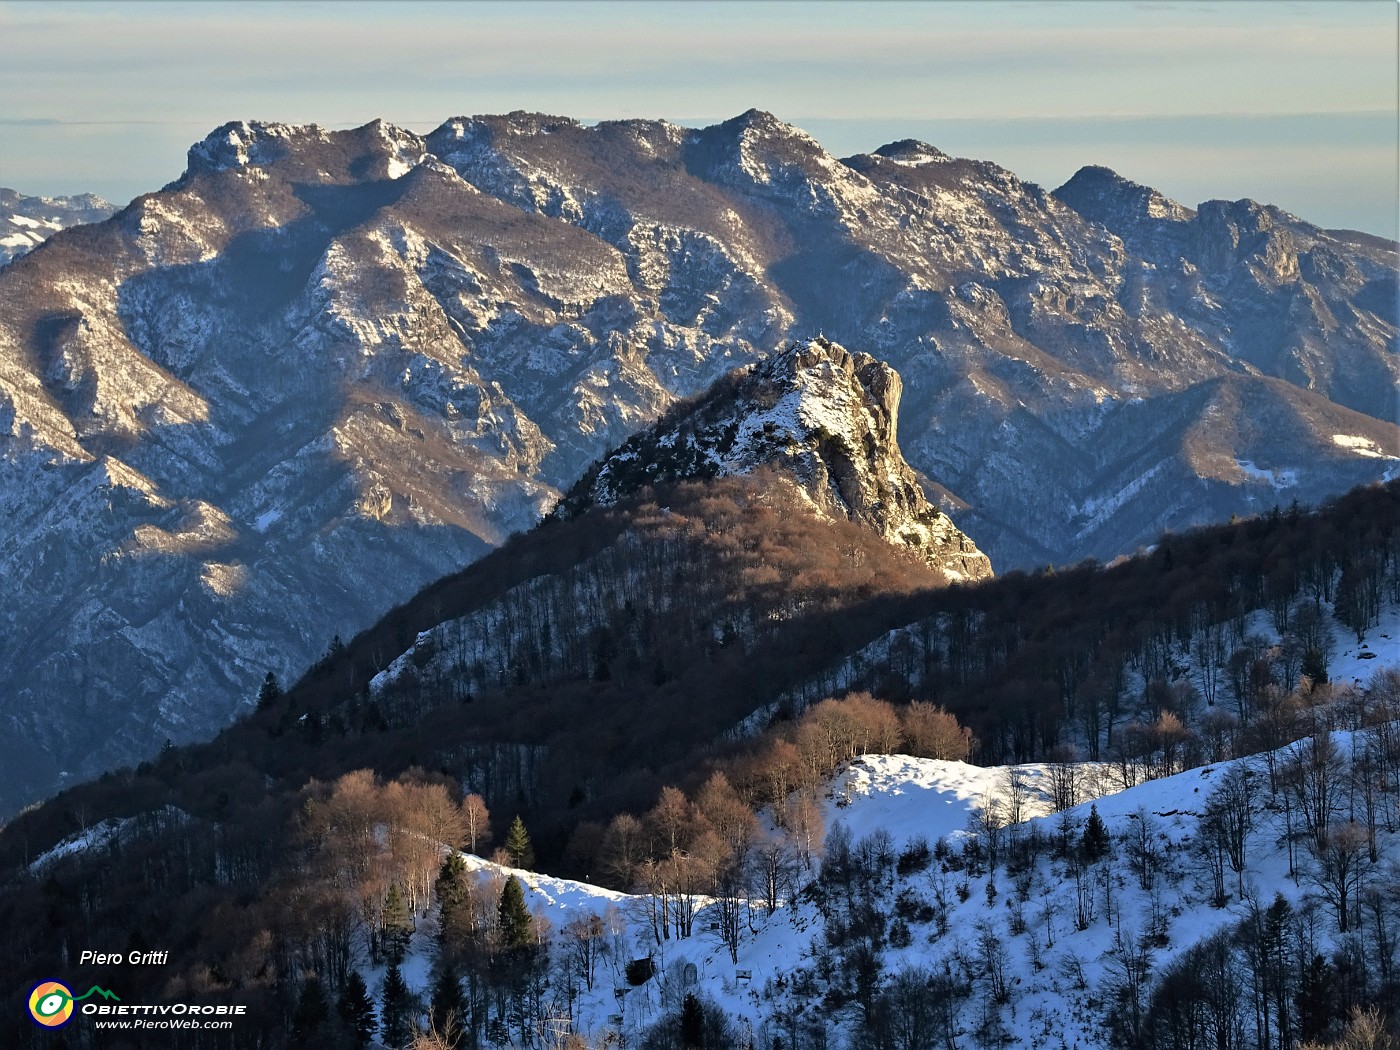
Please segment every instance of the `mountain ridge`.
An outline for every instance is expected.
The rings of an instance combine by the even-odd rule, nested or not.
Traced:
[[[73,965],[64,940],[101,944],[156,931],[185,947],[166,970],[135,966],[122,974],[125,1001],[247,1003],[236,1041],[280,1045],[309,972],[338,992],[353,968],[376,986],[385,966],[388,901],[408,894],[419,926],[403,969],[417,989],[451,935],[434,944],[445,850],[468,845],[459,804],[469,792],[486,798],[497,835],[521,813],[545,875],[510,867],[508,856],[466,860],[469,870],[517,877],[558,924],[538,936],[553,965],[540,979],[578,1009],[568,1015],[600,1042],[613,1022],[614,987],[633,987],[626,1017],[660,1019],[677,1002],[652,996],[708,957],[707,989],[732,1015],[788,1032],[781,1010],[802,1011],[815,1037],[839,1030],[864,1046],[871,1016],[859,1008],[857,953],[868,947],[891,965],[872,993],[895,992],[903,965],[950,966],[958,981],[932,989],[954,1007],[948,1032],[1055,1044],[1044,1018],[1058,1015],[1084,1038],[1125,1021],[1097,976],[1114,977],[1128,932],[1155,964],[1138,1006],[1168,1024],[1182,959],[1222,929],[1242,962],[1254,957],[1244,921],[1268,907],[1209,824],[1232,768],[1251,769],[1257,816],[1250,851],[1313,935],[1372,903],[1356,889],[1328,899],[1327,851],[1334,832],[1385,908],[1395,904],[1384,862],[1394,850],[1396,666],[1395,548],[1400,482],[1354,491],[1320,512],[1285,511],[1162,538],[1157,549],[1110,566],[1005,576],[981,586],[939,587],[930,568],[849,521],[821,518],[762,473],[681,482],[565,521],[551,517],[336,650],[304,679],[207,743],[168,748],[159,758],[71,789],[0,828],[0,915],[16,948],[0,964],[18,1007],[28,967]],[[626,899],[634,904],[609,920],[617,973],[586,995],[558,967],[579,931],[572,906]],[[711,739],[716,727],[796,673],[798,660],[839,673],[744,732]],[[997,980],[991,967],[958,963],[970,937],[986,956],[985,929],[1026,950],[1007,963],[1010,1009],[990,1019],[975,993]],[[1290,806],[1325,782],[1337,790],[1312,826]],[[0,1032],[24,1048],[43,1040],[17,1009],[0,1018]],[[472,1005],[484,1046],[510,1039],[485,1023],[505,1012],[490,998]],[[866,589],[883,598],[920,573],[929,582],[872,617]],[[1348,804],[1348,763],[1365,764],[1372,805]],[[1035,765],[1000,771],[936,758],[943,751]],[[756,908],[748,924],[708,927],[736,896]],[[503,887],[488,880],[479,895],[488,932]],[[484,857],[488,816],[478,807],[469,848]],[[625,964],[651,953],[661,964],[625,984]],[[863,677],[904,696],[847,695]],[[773,977],[772,1012],[749,993]],[[1107,899],[1083,875],[1112,873]],[[1376,834],[1376,863],[1368,860],[1363,817]],[[1388,1003],[1387,985],[1367,983],[1369,1001]],[[1290,980],[1304,980],[1311,953],[1298,957]],[[485,950],[462,963],[482,968],[498,957]],[[1328,754],[1334,720],[1351,727]],[[936,760],[859,755],[905,750]],[[1092,804],[1108,827],[1090,838]],[[1089,979],[1064,983],[1077,958]],[[978,725],[976,746],[952,713]],[[910,1002],[931,1002],[922,976]],[[993,680],[1021,665],[1011,689]]]
[[[209,732],[247,706],[267,669],[291,678],[342,636],[533,522],[603,453],[724,373],[819,333],[895,367],[904,381],[900,442],[910,465],[959,510],[959,523],[1002,568],[1113,557],[1174,529],[1297,498],[1307,503],[1388,474],[1400,449],[1389,406],[1396,374],[1390,256],[1248,207],[1201,227],[1184,302],[1123,239],[998,166],[893,149],[839,161],[793,127],[756,111],[704,130],[645,120],[585,125],[539,115],[463,118],[420,137],[379,122],[346,131],[234,122],[196,144],[186,173],[100,224],[70,228],[0,270],[0,503],[16,510],[0,528],[0,555],[15,589],[0,644],[6,737],[27,742],[11,757],[25,799],[110,761]],[[1289,425],[1286,442],[1249,425],[1243,407],[1262,399]],[[32,712],[62,709],[74,696],[96,724],[40,726]],[[1244,394],[1213,401],[1202,386],[1228,374]],[[62,521],[38,509],[64,505]]]

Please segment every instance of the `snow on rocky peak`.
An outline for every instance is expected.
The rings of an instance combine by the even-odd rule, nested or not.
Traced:
[[[312,662],[332,633],[347,634],[530,522],[597,457],[725,373],[819,331],[896,367],[905,387],[901,453],[944,491],[978,544],[1006,568],[1112,557],[1174,529],[1268,508],[1275,491],[1240,462],[1291,480],[1287,497],[1310,503],[1393,472],[1396,441],[1395,252],[1373,237],[1328,234],[1258,205],[1207,206],[1189,223],[1150,218],[1132,243],[1001,168],[904,143],[839,162],[791,125],[756,111],[706,129],[518,114],[454,119],[424,139],[379,122],[347,130],[235,121],[194,146],[187,175],[107,221],[65,231],[0,272],[0,504],[0,550],[21,567],[0,635],[1,691],[19,699],[0,717],[0,812],[50,792],[61,769],[82,776],[146,756],[167,733],[180,740],[214,731],[242,707],[269,667],[288,675]],[[180,534],[182,507],[196,498],[224,511],[237,533],[221,551],[128,554],[138,527]],[[919,517],[893,504],[903,484],[864,466],[848,475],[890,490],[849,496],[887,536]],[[137,499],[92,473],[99,456],[113,455],[148,479],[169,508]],[[815,455],[824,497],[845,501],[839,465]],[[50,214],[27,214],[11,235],[30,243]],[[284,514],[262,532],[253,526],[272,507]],[[70,714],[74,695],[103,718]]]
[[[769,465],[794,479],[822,516],[851,519],[873,529],[891,543],[919,551],[928,562],[957,580],[991,577],[990,561],[928,498],[899,450],[896,435],[902,383],[894,368],[864,353],[852,353],[823,337],[794,344],[766,360],[739,370],[715,384],[699,402],[669,414],[651,428],[633,437],[586,476],[564,501],[565,513],[576,513],[591,504],[610,504],[646,485],[686,478],[741,475]]]
[[[874,155],[902,165],[917,167],[927,164],[947,162],[952,159],[949,155],[925,142],[914,139],[905,139],[889,143],[875,150]]]
[[[304,136],[325,138],[325,131],[317,125],[297,125],[242,120],[229,122],[217,128],[188,150],[188,170],[214,173],[237,168],[266,165],[283,156],[292,140]]]

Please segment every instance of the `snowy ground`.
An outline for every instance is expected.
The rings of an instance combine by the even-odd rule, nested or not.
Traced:
[[[978,925],[991,924],[1009,949],[1008,978],[1013,993],[1001,1016],[1012,1045],[1019,1047],[1091,1048],[1104,1045],[1100,1001],[1118,936],[1140,937],[1151,926],[1154,901],[1129,868],[1124,846],[1108,864],[1112,882],[1112,922],[1101,905],[1085,929],[1076,929],[1074,884],[1046,857],[1040,861],[1023,902],[1003,869],[994,873],[998,894],[988,898],[986,874],[940,873],[938,863],[902,883],[927,899],[939,892],[952,903],[948,932],[940,938],[932,925],[915,925],[912,945],[886,952],[886,972],[917,964],[936,971],[975,954]],[[627,932],[613,942],[616,957],[600,968],[599,986],[576,1002],[574,1024],[592,1043],[610,1029],[623,1029],[628,1044],[663,1013],[662,999],[684,982],[687,963],[694,963],[697,989],[714,1000],[741,1028],[757,1029],[774,1004],[765,999],[765,988],[810,963],[823,923],[815,905],[804,900],[765,916],[756,908],[757,933],[745,934],[736,965],[701,915],[693,938],[655,943],[640,917],[637,898],[584,884],[514,870],[527,888],[527,901],[557,929],[588,910],[622,922]],[[1152,953],[1154,971],[1205,936],[1244,917],[1247,906],[1235,893],[1224,909],[1211,906],[1209,876],[1188,847],[1207,796],[1231,765],[1242,764],[1263,778],[1261,757],[1192,770],[1099,797],[1093,802],[1116,840],[1145,818],[1165,860],[1155,910],[1166,913],[1166,941]],[[958,845],[978,807],[1006,792],[1007,770],[901,756],[858,757],[836,780],[826,812],[829,828],[842,821],[856,840],[877,829],[889,830],[897,850],[914,835]],[[1268,905],[1278,893],[1298,904],[1311,892],[1308,883],[1294,884],[1276,828],[1266,816],[1253,837],[1245,895]],[[1049,814],[1042,766],[1017,766],[1030,790],[1026,813],[1047,837],[1055,835],[1063,816]],[[627,959],[653,955],[659,976],[639,988],[629,988],[621,973]],[[404,970],[411,986],[427,994],[429,971],[426,934]],[[1111,791],[1111,781],[1100,767],[1085,766],[1085,781]],[[1078,829],[1087,818],[1091,802],[1068,812]],[[964,1005],[963,1027],[971,1030],[977,996]],[[505,871],[478,858],[468,858],[478,871]],[[1011,933],[1014,912],[1027,924],[1023,934]],[[1400,843],[1390,840],[1386,849],[1394,856]],[[1337,734],[1345,753],[1349,735]],[[1234,874],[1227,871],[1227,885],[1234,891]]]
[[[886,950],[886,972],[916,964],[936,971],[975,954],[978,925],[991,924],[1009,947],[1008,978],[1013,993],[1001,1016],[1012,1046],[1085,1049],[1104,1045],[1102,997],[1118,937],[1138,938],[1165,912],[1165,940],[1153,952],[1152,968],[1158,972],[1177,954],[1246,914],[1231,872],[1226,872],[1232,900],[1223,908],[1212,907],[1209,874],[1189,848],[1204,801],[1232,764],[1262,772],[1264,758],[1257,756],[1196,769],[1122,790],[1106,765],[1079,765],[1082,804],[1068,813],[1078,830],[1095,804],[1116,841],[1146,819],[1165,859],[1156,899],[1141,888],[1121,844],[1111,865],[1112,922],[1100,902],[1086,929],[1076,929],[1076,888],[1049,859],[1041,859],[1024,900],[1003,869],[990,876],[940,872],[938,863],[903,882],[927,900],[939,895],[951,903],[947,935],[939,937],[929,925],[915,925],[910,947]],[[702,912],[692,938],[654,942],[640,897],[514,869],[469,856],[468,865],[486,875],[518,875],[533,911],[546,917],[556,933],[572,919],[590,912],[603,917],[615,932],[593,993],[584,993],[574,1006],[574,1030],[596,1043],[610,1030],[623,1032],[626,1046],[661,1016],[694,965],[695,990],[714,1000],[741,1028],[757,1029],[773,1008],[764,991],[810,963],[824,927],[816,905],[799,898],[768,916],[756,905],[735,964]],[[950,842],[955,853],[977,811],[991,799],[1004,799],[1012,767],[1026,788],[1025,817],[1052,838],[1064,817],[1051,814],[1046,766],[987,767],[898,756],[858,757],[834,782],[825,808],[828,831],[841,821],[856,840],[880,828],[890,832],[897,850],[915,836]],[[1389,603],[1362,643],[1333,619],[1335,643],[1329,669],[1332,682],[1365,684],[1379,669],[1400,667],[1400,609]],[[1264,816],[1254,834],[1244,896],[1268,905],[1278,893],[1298,905],[1316,891],[1289,877],[1286,850],[1272,816]],[[430,977],[430,930],[424,929],[403,969],[410,987],[427,997]],[[652,955],[658,976],[640,987],[630,987],[622,974],[628,960]],[[1266,613],[1253,616],[1249,632],[1277,641]],[[964,1031],[973,1026],[974,1003],[963,1006]],[[372,990],[383,977],[381,967],[366,975]],[[1015,913],[1027,930],[1011,934]],[[990,902],[986,885],[995,879],[998,893]],[[1387,852],[1400,855],[1400,843],[1390,841]],[[1337,735],[1345,753],[1350,737]]]
[[[1328,667],[1330,680],[1336,683],[1351,683],[1364,684],[1381,668],[1400,668],[1400,605],[1388,602],[1381,614],[1378,625],[1368,630],[1362,643],[1358,644],[1354,634],[1332,619],[1335,641],[1334,653]]]

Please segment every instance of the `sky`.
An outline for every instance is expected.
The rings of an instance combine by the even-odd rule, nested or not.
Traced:
[[[757,106],[805,129],[837,157],[870,150],[898,138],[921,138],[952,154],[994,161],[1051,189],[1085,164],[1103,164],[1186,203],[1246,196],[1273,203],[1322,226],[1358,229],[1393,237],[1400,233],[1400,135],[1397,128],[1399,6],[1391,0],[1160,2],[1153,0],[922,2],[493,2],[141,2],[0,0],[0,184],[33,194],[95,192],[118,204],[179,177],[189,145],[228,119],[259,119],[350,128],[378,117],[423,133],[453,116],[525,109],[595,120],[655,116],[698,127]]]

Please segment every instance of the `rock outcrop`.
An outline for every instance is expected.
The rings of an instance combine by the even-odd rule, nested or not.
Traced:
[[[820,337],[789,346],[772,357],[723,378],[703,395],[680,405],[590,469],[560,505],[560,514],[576,515],[591,506],[612,504],[643,487],[685,479],[740,475],[775,466],[778,478],[792,478],[820,515],[857,521],[896,545],[913,549],[952,580],[976,580],[992,576],[990,561],[925,494],[917,476],[903,458],[895,438],[903,382],[891,366]]]

